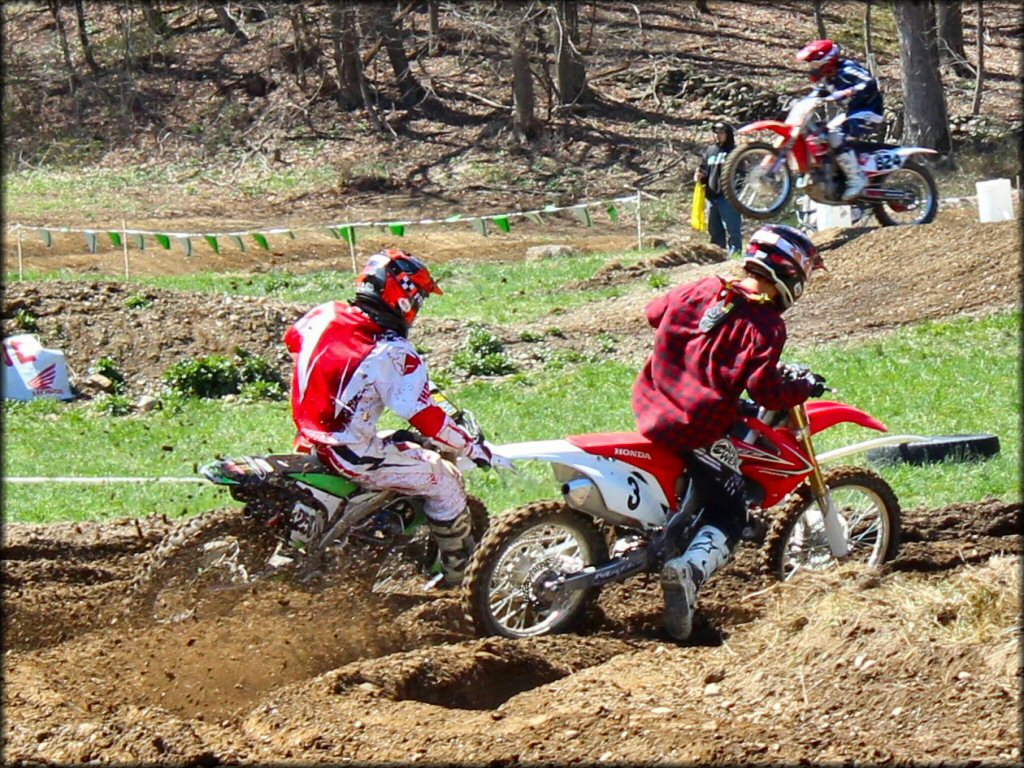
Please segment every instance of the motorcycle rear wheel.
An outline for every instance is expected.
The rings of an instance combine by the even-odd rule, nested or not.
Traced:
[[[929,223],[936,218],[938,206],[938,194],[937,185],[929,169],[918,163],[912,161],[886,175],[878,186],[889,188],[898,188],[914,192],[915,201],[909,204],[890,202],[880,202],[873,205],[875,216],[883,226],[917,225]]]
[[[847,543],[850,549],[849,560],[876,567],[895,557],[899,546],[901,514],[897,498],[888,483],[873,470],[848,465],[826,472],[824,478],[835,502],[847,525]],[[838,564],[828,545],[819,515],[815,521],[807,514],[809,510],[817,510],[817,504],[806,482],[798,488],[791,499],[773,521],[765,542],[765,555],[767,568],[775,578],[786,581],[800,571],[818,571],[830,569]]]
[[[495,519],[472,558],[463,583],[462,600],[468,616],[479,636],[495,635],[511,638],[522,638],[569,631],[582,619],[599,595],[600,587],[572,591],[551,598],[536,594],[536,587],[546,578],[577,573],[588,566],[600,565],[608,560],[608,544],[604,533],[593,519],[557,501],[533,503],[506,513]]]
[[[784,162],[776,173],[770,174],[767,169],[778,159],[778,149],[766,142],[751,142],[740,146],[729,154],[722,171],[722,187],[724,195],[742,216],[761,220],[773,218],[787,205],[794,192],[794,180],[788,165]]]

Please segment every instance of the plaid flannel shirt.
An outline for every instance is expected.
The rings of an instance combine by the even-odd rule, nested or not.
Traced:
[[[706,334],[698,329],[706,308],[715,303],[730,283],[716,276],[678,287],[648,304],[647,319],[656,330],[653,351],[633,386],[632,402],[639,432],[651,440],[677,451],[706,447],[726,435],[739,416],[738,403],[744,389],[759,404],[776,411],[804,402],[810,394],[810,382],[783,380],[777,368],[786,337],[786,327],[774,303],[751,296],[738,302],[721,325]]]

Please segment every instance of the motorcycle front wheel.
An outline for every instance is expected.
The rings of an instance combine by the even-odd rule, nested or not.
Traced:
[[[904,192],[911,198],[906,201],[885,201],[873,204],[873,209],[876,217],[883,226],[913,225],[930,223],[936,217],[938,206],[938,195],[937,186],[933,176],[927,168],[917,163],[909,162],[904,166],[885,175],[877,187]]]
[[[895,557],[899,546],[901,514],[897,498],[888,483],[875,472],[865,468],[851,466],[838,468],[825,473],[824,478],[837,510],[843,519],[849,553],[847,562],[860,562],[872,568]],[[800,571],[820,571],[830,569],[838,564],[827,542],[823,521],[809,486],[805,482],[773,521],[765,542],[767,566],[774,578],[787,581]]]
[[[462,594],[464,606],[477,634],[521,638],[568,631],[577,625],[599,594],[599,587],[551,595],[544,592],[543,585],[562,575],[571,575],[608,560],[608,546],[605,536],[593,519],[558,502],[537,502],[503,514],[492,521],[490,529],[478,546],[465,575]]]
[[[738,147],[729,154],[722,172],[722,186],[724,195],[743,216],[756,219],[769,219],[775,217],[788,203],[793,193],[794,185],[793,177],[787,164],[783,162],[775,172],[771,171],[778,158],[778,150],[767,142],[751,142]]]

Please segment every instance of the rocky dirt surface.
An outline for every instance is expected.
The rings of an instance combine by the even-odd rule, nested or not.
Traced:
[[[808,762],[1019,764],[1019,637],[1007,632],[1017,607],[1021,505],[990,501],[935,510],[906,510],[903,553],[880,575],[848,569],[780,584],[768,581],[759,567],[759,553],[749,548],[703,592],[694,639],[685,644],[671,643],[660,628],[660,589],[642,580],[607,588],[591,621],[578,634],[517,641],[475,638],[467,632],[457,600],[445,593],[370,595],[341,569],[315,587],[266,582],[225,591],[180,590],[188,611],[164,617],[132,590],[132,581],[156,542],[175,524],[155,517],[98,524],[8,525],[4,531],[3,580],[5,617],[4,756],[6,764],[68,764],[85,762],[208,765],[247,763],[647,763],[792,764]],[[1006,623],[996,631],[981,622],[990,609]]]
[[[265,583],[221,591],[170,586],[155,605],[131,587],[157,541],[180,523],[152,517],[97,523],[5,526],[2,556],[5,621],[4,758],[13,764],[100,762],[179,764],[391,762],[398,763],[783,763],[814,762],[1018,764],[1019,636],[1008,630],[1018,609],[1021,505],[990,500],[940,509],[907,509],[901,554],[881,575],[848,570],[780,585],[765,577],[758,553],[749,548],[703,592],[695,636],[688,644],[672,643],[660,627],[660,588],[641,579],[606,589],[593,620],[577,634],[516,642],[472,637],[454,596],[443,594],[370,595],[343,568],[315,585]],[[934,224],[916,228],[835,230],[818,235],[829,267],[790,314],[792,337],[797,344],[863,337],[921,319],[990,312],[1018,306],[1020,278],[1018,223],[976,224],[971,211],[944,211]],[[304,308],[275,301],[157,290],[101,281],[11,284],[5,298],[5,326],[21,307],[38,316],[43,338],[62,348],[78,373],[101,355],[115,355],[138,392],[153,386],[166,366],[177,360],[241,346],[282,364],[280,332]],[[644,276],[658,269],[672,282],[730,269],[715,248],[682,240],[641,265],[608,265],[585,283],[623,285],[623,295],[557,318],[566,338],[545,340],[589,351],[598,332],[616,335],[625,358],[641,356],[649,339],[641,308],[655,293]],[[416,335],[441,363],[462,338],[462,328],[426,315]],[[516,328],[494,327],[523,362],[532,359]],[[141,292],[153,300],[145,308],[126,310],[125,299]],[[981,621],[1000,605],[1005,621],[996,632]]]

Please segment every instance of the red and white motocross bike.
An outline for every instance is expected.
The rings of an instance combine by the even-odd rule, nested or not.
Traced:
[[[580,619],[605,583],[622,581],[636,574],[658,572],[664,562],[682,552],[701,525],[701,507],[681,457],[632,432],[572,435],[564,439],[507,444],[495,448],[506,459],[550,462],[564,500],[537,502],[494,516],[469,565],[462,590],[463,606],[479,634],[524,637],[570,630]],[[874,567],[895,556],[900,538],[900,509],[894,492],[877,472],[858,466],[841,466],[825,472],[820,463],[881,446],[919,438],[905,435],[877,438],[816,455],[811,436],[841,422],[885,432],[886,426],[862,410],[834,401],[812,401],[785,411],[769,411],[745,400],[740,421],[730,437],[737,448],[746,482],[749,506],[765,511],[775,507],[763,546],[767,566],[777,578],[787,579],[800,570],[820,570],[851,559]]]
[[[849,142],[868,178],[868,184],[855,200],[841,200],[845,182],[827,138],[827,125],[817,116],[817,108],[825,101],[819,97],[807,96],[793,101],[785,121],[760,120],[737,129],[737,135],[763,131],[776,133],[775,142],[753,141],[741,144],[730,153],[723,169],[723,193],[742,215],[756,219],[769,219],[777,216],[789,202],[797,187],[812,200],[823,205],[851,205],[860,215],[872,210],[882,226],[924,224],[935,219],[938,205],[937,185],[929,169],[916,160],[917,155],[938,155],[932,149],[853,140]]]

